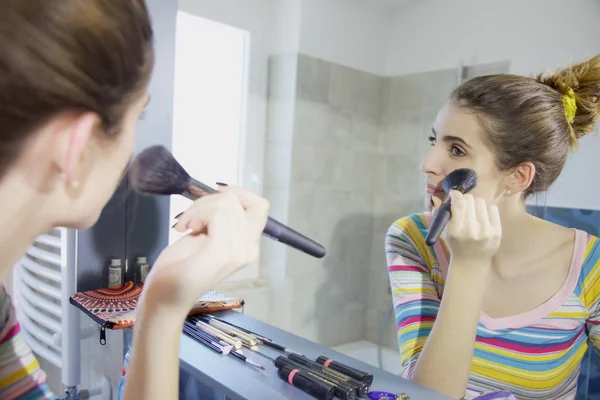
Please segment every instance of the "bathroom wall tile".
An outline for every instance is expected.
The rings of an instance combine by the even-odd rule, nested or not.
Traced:
[[[374,228],[372,237],[371,248],[371,257],[370,266],[371,270],[376,272],[382,270],[387,271],[387,263],[385,249],[385,241],[387,229],[378,231]],[[392,226],[390,225],[394,222],[390,222],[388,226]]]
[[[378,159],[376,169],[374,172],[375,188],[374,194],[378,197],[384,195],[387,191],[386,186],[387,188],[387,173],[388,169],[387,156],[378,153]]]
[[[294,138],[293,143],[308,146],[316,146],[328,133],[330,121],[330,116],[329,107],[325,104],[305,100],[297,99],[294,118]]]
[[[318,189],[318,184],[310,182],[306,183],[296,183],[290,188],[289,205],[289,215],[288,224],[294,224],[294,229],[295,229],[307,235],[313,235],[317,233],[312,221],[318,214],[318,210],[315,209],[315,199],[314,194]]]
[[[386,320],[385,317],[387,310],[382,310],[368,309],[366,317],[366,339],[378,344],[380,333],[383,332],[382,341],[383,346],[393,349],[399,349],[399,346],[397,338],[397,332],[395,326],[395,319],[394,314],[392,311]]]
[[[330,64],[329,93],[329,104],[334,107],[346,110],[353,112],[357,112],[357,108],[359,93],[359,77],[362,73],[354,69],[337,64]]]
[[[346,211],[350,214],[366,214],[371,216],[374,207],[375,195],[373,191],[351,191],[348,200],[346,204]]]
[[[382,125],[387,125],[390,121],[390,115],[392,110],[391,105],[391,87],[392,77],[384,77],[381,81],[381,94],[380,107],[381,111],[380,120]]]
[[[413,157],[391,155],[387,157],[388,168],[387,179],[387,190],[408,199],[413,199],[417,196],[421,196],[424,190],[425,175],[420,172],[421,159]]]
[[[299,54],[298,59],[297,86],[297,98],[312,101],[319,102],[325,104],[328,102],[329,95],[330,67],[329,63],[322,60]]]
[[[406,111],[398,112],[395,118],[395,122],[382,126],[382,137],[383,151],[388,154],[415,155],[421,142],[428,144],[427,139],[427,135],[423,135],[423,127],[421,114],[421,110],[417,111]]]
[[[348,301],[344,307],[341,314],[342,320],[342,329],[341,334],[334,343],[329,344],[329,346],[333,346],[357,341],[362,339],[366,336],[365,321],[365,317],[367,308],[364,301]]]
[[[329,152],[326,148],[315,146],[296,145],[293,151],[291,172],[292,182],[298,183],[307,182],[319,182],[326,183],[331,181],[331,177],[333,172],[328,161]]]
[[[364,190],[372,191],[376,189],[376,181],[373,173],[377,170],[378,162],[380,159],[380,155],[369,153],[355,153],[352,168],[355,187]]]
[[[400,218],[416,213],[423,212],[424,208],[424,195],[418,195],[411,198],[407,198],[403,195],[398,195],[388,194],[384,196],[376,196],[375,201],[374,214],[375,218],[373,227],[374,231],[374,234],[381,233],[386,233],[392,223],[393,223]]]
[[[386,310],[392,303],[392,298],[388,273],[387,268],[383,267],[376,270],[372,268],[369,272],[369,282],[368,289],[369,309]]]
[[[348,191],[343,191],[333,190],[326,188],[314,192],[314,213],[312,218],[316,231],[320,232],[325,241],[327,239],[331,240],[334,235],[340,235],[352,225],[348,219],[349,218],[344,211],[343,206],[346,202],[348,198]]]
[[[389,100],[390,112],[390,116],[393,116],[395,111],[399,110],[408,111],[419,111],[425,102],[428,94],[427,89],[429,85],[429,81],[430,77],[428,73],[416,73],[414,74],[398,76],[390,78],[390,95]]]
[[[439,108],[447,102],[451,93],[458,85],[458,73],[457,69],[448,69],[446,70],[441,70],[428,72],[424,73],[426,81],[424,89],[425,100],[424,105],[436,108]]]
[[[358,83],[359,90],[357,95],[358,99],[357,107],[358,115],[369,118],[377,123],[381,122],[382,111],[383,89],[384,78],[379,76],[363,72],[360,72]]]
[[[327,161],[328,167],[331,171],[331,179],[326,186],[335,190],[345,190],[347,191],[359,189],[354,179],[353,170],[355,152],[349,150],[339,149],[337,150],[333,150],[329,152]]]
[[[350,148],[352,141],[352,113],[343,110],[339,110],[330,106],[328,109],[328,125],[324,135],[317,139],[317,145],[335,149],[342,148]]]
[[[356,115],[352,119],[351,142],[351,149],[355,151],[365,152],[380,153],[382,150],[382,145],[380,124],[371,119]]]

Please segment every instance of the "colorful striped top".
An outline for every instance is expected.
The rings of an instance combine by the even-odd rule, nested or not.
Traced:
[[[45,381],[47,376],[40,368],[39,364],[20,331],[20,325],[16,319],[14,307],[11,300],[4,287],[0,284],[0,399],[7,400],[17,399],[24,400],[31,400],[54,399],[54,397]]]
[[[588,339],[596,350],[600,349],[600,242],[598,238],[575,229],[575,247],[568,276],[562,288],[544,304],[524,313],[504,318],[491,318],[482,311],[479,321],[466,398],[470,399],[484,392],[506,390],[520,399],[562,400],[575,398],[581,361],[588,348]],[[436,319],[448,269],[448,250],[443,242],[439,241],[432,247],[425,245],[425,238],[431,218],[431,213],[413,215],[396,221],[389,229],[386,239],[387,262],[395,312],[404,377],[411,380],[417,360]]]

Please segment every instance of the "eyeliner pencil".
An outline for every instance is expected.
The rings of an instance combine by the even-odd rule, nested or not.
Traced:
[[[302,354],[293,350],[280,345],[274,342],[270,339],[254,332],[248,330],[242,327],[236,325],[223,319],[217,317],[210,314],[205,315],[210,319],[214,319],[218,321],[229,325],[247,333],[253,335],[263,343],[266,346],[273,348],[280,351],[285,352],[301,355]]]
[[[187,330],[192,332],[197,338],[201,338],[203,342],[208,342],[206,343],[214,342],[218,342],[219,339],[207,333],[197,329],[194,325],[187,321],[186,320],[185,325]],[[252,366],[260,369],[265,370],[264,366],[253,361],[249,359],[245,356],[235,350],[232,346],[222,342],[224,347],[230,348],[226,354],[232,355],[234,357]]]
[[[205,338],[201,336],[196,334],[193,330],[187,327],[183,328],[184,333],[191,337],[200,343],[220,354],[225,355],[229,354],[231,350],[231,346],[220,346],[218,343],[210,341]]]

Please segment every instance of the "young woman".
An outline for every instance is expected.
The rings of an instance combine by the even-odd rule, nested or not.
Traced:
[[[0,0],[0,167],[0,256],[0,279],[4,278],[37,236],[57,226],[83,229],[93,225],[121,179],[133,152],[135,124],[148,100],[147,87],[153,65],[152,29],[144,0],[32,0],[22,1]],[[179,339],[185,316],[197,297],[230,274],[257,258],[259,238],[266,222],[268,205],[264,199],[240,189],[222,189],[220,193],[199,199],[180,218],[175,230],[193,232],[163,251],[149,275],[140,303],[134,332],[133,347],[124,399],[177,399],[178,393]],[[20,333],[10,299],[2,289],[0,294],[0,399],[39,399],[52,397],[38,363]]]
[[[471,398],[484,392],[506,390],[521,399],[574,399],[581,360],[590,342],[600,349],[600,252],[598,239],[584,232],[565,228],[534,217],[526,212],[525,201],[530,195],[546,191],[559,175],[570,150],[576,148],[578,139],[593,131],[600,115],[600,55],[550,76],[533,78],[510,75],[477,77],[458,87],[438,115],[432,130],[432,149],[422,164],[422,170],[427,176],[426,190],[437,208],[444,196],[441,184],[446,175],[458,168],[471,168],[478,174],[478,185],[469,195],[452,192],[452,217],[443,238],[433,247],[426,246],[424,238],[432,218],[431,212],[401,218],[390,227],[386,241],[386,251],[405,377],[455,398]]]

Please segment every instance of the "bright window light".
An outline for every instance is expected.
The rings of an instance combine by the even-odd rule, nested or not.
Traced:
[[[172,150],[175,157],[194,178],[212,187],[216,187],[216,182],[224,182],[230,185],[238,184],[241,170],[242,146],[245,133],[246,87],[246,75],[249,32],[183,12],[179,12],[177,18],[174,99],[174,112]],[[171,201],[171,218],[188,208],[192,202],[180,196],[172,196]],[[171,230],[169,240],[170,244],[182,236]]]

